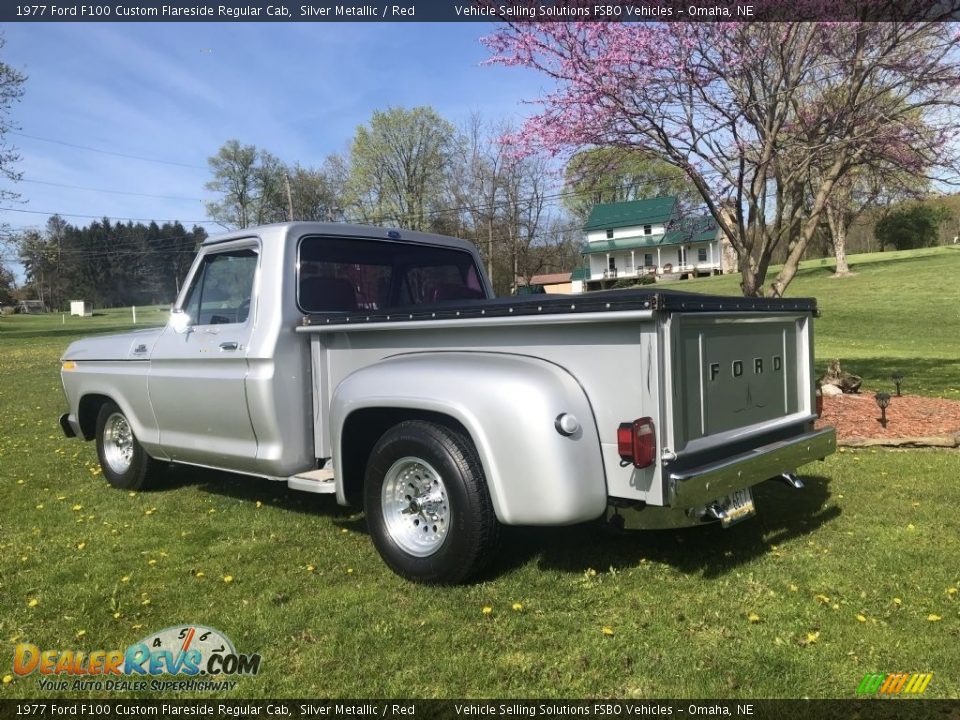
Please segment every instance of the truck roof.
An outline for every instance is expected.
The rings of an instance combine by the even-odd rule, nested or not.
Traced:
[[[255,236],[281,238],[287,240],[312,235],[370,239],[397,242],[410,242],[451,247],[477,253],[476,247],[472,242],[454,237],[402,229],[388,228],[356,224],[304,221],[295,221],[250,227],[225,233],[210,236],[203,242],[204,246]]]

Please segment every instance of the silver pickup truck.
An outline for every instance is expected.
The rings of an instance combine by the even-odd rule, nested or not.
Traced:
[[[147,488],[161,463],[183,463],[276,480],[300,491],[335,494],[338,503],[364,507],[371,537],[385,562],[400,575],[421,582],[456,583],[474,576],[493,556],[501,525],[564,525],[602,519],[624,528],[665,528],[719,521],[726,526],[755,513],[750,486],[774,478],[802,488],[794,469],[835,451],[834,429],[815,430],[812,330],[815,301],[748,299],[651,290],[494,298],[475,247],[466,241],[421,233],[336,224],[286,223],[212,237],[203,244],[166,327],[75,341],[62,356],[62,379],[70,411],[59,419],[66,435],[95,441],[104,476],[115,488]]]

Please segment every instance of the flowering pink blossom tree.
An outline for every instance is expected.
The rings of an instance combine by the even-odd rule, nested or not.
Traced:
[[[626,23],[508,23],[485,40],[495,63],[536,69],[550,78],[554,87],[537,100],[541,108],[512,139],[520,153],[543,148],[555,154],[589,146],[627,147],[645,151],[683,170],[705,199],[708,209],[730,240],[740,259],[742,292],[748,296],[780,296],[795,275],[804,250],[813,237],[835,187],[854,169],[878,160],[917,172],[940,164],[957,136],[960,78],[956,28],[950,23]],[[780,247],[787,258],[780,272],[765,286],[773,253]]]

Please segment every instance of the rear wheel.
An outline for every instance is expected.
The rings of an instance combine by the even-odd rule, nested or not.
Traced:
[[[461,433],[435,423],[417,420],[400,423],[386,432],[374,447],[367,466],[364,489],[367,523],[376,548],[386,563],[398,574],[413,581],[441,584],[460,583],[477,574],[490,561],[498,541],[499,529],[481,465],[472,442]]]
[[[157,470],[157,462],[146,453],[137,439],[126,416],[114,402],[108,401],[101,406],[98,414],[96,428],[96,442],[98,457],[104,476],[111,485],[117,488],[137,490],[148,489],[155,478]]]

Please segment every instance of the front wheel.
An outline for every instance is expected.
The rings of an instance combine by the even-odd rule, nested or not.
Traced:
[[[366,469],[364,495],[367,523],[376,548],[386,563],[398,574],[413,581],[438,584],[462,583],[475,575],[490,561],[498,541],[499,529],[481,465],[472,441],[459,432],[435,423],[417,420],[402,422],[386,432],[373,449]]]
[[[96,426],[96,444],[99,461],[105,478],[114,487],[123,489],[138,490],[149,489],[157,472],[156,461],[147,454],[138,441],[125,414],[113,401],[107,401],[101,407],[98,414]]]

